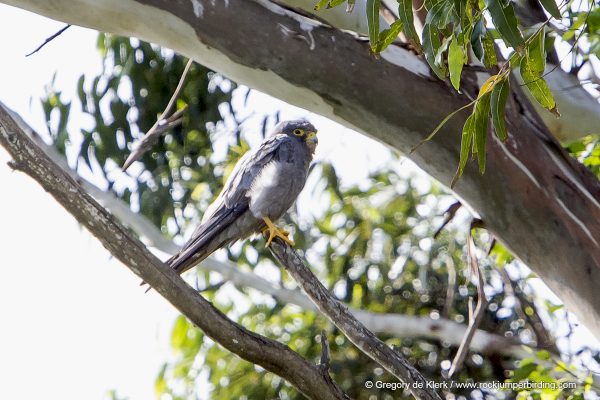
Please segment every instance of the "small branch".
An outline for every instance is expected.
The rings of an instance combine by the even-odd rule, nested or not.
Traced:
[[[535,304],[530,300],[525,292],[520,288],[518,283],[511,278],[505,268],[499,268],[500,274],[504,282],[505,292],[509,295],[513,295],[516,300],[515,309],[520,318],[528,322],[535,335],[538,348],[546,349],[555,354],[560,354],[555,340],[545,327],[542,319],[538,313]],[[532,312],[528,314],[525,310],[529,307]]]
[[[441,225],[433,235],[433,238],[436,239],[445,227],[454,217],[457,211],[461,208],[462,204],[460,202],[456,202],[451,205],[448,208],[444,213],[446,216],[444,220]]]
[[[330,366],[330,348],[329,344],[325,330],[322,330],[320,337],[321,337],[322,352],[321,353],[320,366],[326,371],[328,371]]]
[[[448,374],[450,379],[456,371],[460,369],[467,355],[470,350],[470,346],[476,331],[482,319],[488,303],[484,290],[484,281],[483,276],[479,267],[475,253],[475,247],[470,228],[467,240],[467,248],[468,258],[471,270],[475,275],[477,279],[478,298],[475,310],[473,310],[472,302],[472,298],[469,296],[469,324],[464,338],[456,354]]]
[[[347,307],[334,298],[312,273],[297,253],[283,241],[276,239],[269,248],[274,257],[292,276],[318,308],[342,333],[364,353],[400,380],[408,384],[411,392],[417,399],[441,400],[440,395],[427,385],[427,380],[399,353],[395,351],[380,340],[351,314]]]
[[[36,53],[40,50],[51,41],[53,40],[64,32],[70,27],[71,27],[71,24],[68,24],[62,28],[57,32],[49,37],[45,39],[45,41],[34,50],[26,55],[25,57],[28,57]]]
[[[193,59],[189,59],[181,76],[177,86],[166,107],[158,119],[138,143],[134,145],[134,149],[129,156],[123,165],[122,170],[125,171],[147,151],[151,148],[161,134],[175,126],[179,125],[182,121],[180,117],[187,108],[187,106],[180,110],[169,116],[173,107],[183,88],[186,77],[193,63]]]
[[[310,399],[346,399],[347,395],[330,379],[325,379],[319,367],[302,358],[288,347],[276,341],[257,334],[232,321],[182,280],[178,274],[158,259],[113,216],[82,189],[80,185],[49,158],[19,126],[0,103],[0,143],[17,162],[21,170],[33,178],[102,243],[107,250],[133,272],[150,285],[211,338],[225,348],[244,359],[284,378]]]

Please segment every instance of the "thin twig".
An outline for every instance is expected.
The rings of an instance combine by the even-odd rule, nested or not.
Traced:
[[[160,116],[154,124],[137,144],[134,145],[134,149],[125,162],[122,168],[123,172],[127,170],[131,164],[138,160],[145,152],[149,150],[162,133],[181,123],[181,118],[179,118],[183,113],[184,110],[178,110],[173,115],[169,116],[173,107],[183,88],[186,77],[193,63],[193,59],[189,59],[181,76],[177,86],[166,107]]]
[[[31,52],[25,55],[25,57],[28,57],[32,55],[40,50],[51,41],[53,40],[64,32],[70,27],[71,27],[71,24],[68,24],[62,28],[58,31],[49,37],[45,39],[45,41],[34,50]]]
[[[460,208],[462,205],[461,203],[457,201],[448,207],[448,208],[444,213],[446,216],[443,222],[436,232],[433,234],[433,238],[436,239],[444,228],[454,217],[456,213]]]
[[[477,304],[474,310],[472,304],[472,297],[469,297],[469,324],[464,338],[455,356],[448,374],[448,378],[452,377],[456,371],[460,369],[469,351],[470,344],[481,321],[488,303],[484,290],[484,279],[478,264],[477,258],[475,254],[475,247],[472,235],[472,229],[470,229],[467,239],[467,255],[471,271],[476,274],[478,295]]]
[[[330,367],[330,348],[329,344],[325,330],[322,330],[320,337],[322,349],[321,352],[320,366],[326,371],[328,371]]]
[[[560,354],[555,341],[550,332],[546,329],[534,303],[528,297],[524,291],[520,287],[517,281],[513,280],[508,273],[505,268],[498,268],[501,277],[503,281],[506,294],[514,297],[516,303],[514,307],[518,316],[529,324],[535,335],[538,348],[546,349],[555,354]],[[529,313],[524,310],[530,309]]]

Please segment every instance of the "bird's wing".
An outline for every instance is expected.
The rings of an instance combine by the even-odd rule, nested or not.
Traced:
[[[276,156],[278,148],[289,140],[289,136],[282,134],[277,134],[264,141],[256,151],[250,152],[244,155],[236,165],[234,170],[227,181],[221,195],[225,205],[229,208],[233,207],[243,202],[248,202],[247,194],[251,187],[255,179],[266,165],[273,161]]]

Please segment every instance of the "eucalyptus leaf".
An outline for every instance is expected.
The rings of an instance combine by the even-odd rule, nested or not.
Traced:
[[[367,0],[367,18],[369,33],[369,37],[372,51],[376,52],[377,43],[379,34],[379,18],[380,0]]]
[[[402,29],[403,25],[402,21],[396,20],[389,28],[385,29],[379,33],[378,40],[376,46],[376,53],[379,53],[389,46],[398,36]]]
[[[426,24],[423,29],[423,49],[425,53],[425,57],[432,70],[440,79],[444,79],[446,77],[447,71],[445,64],[436,64],[436,58],[437,52],[441,45],[439,37],[440,33],[438,29],[434,26],[430,24]]]
[[[561,14],[557,4],[555,0],[540,0],[540,2],[543,6],[546,11],[553,17],[560,20],[561,18]]]
[[[486,6],[492,18],[494,25],[508,44],[517,50],[521,49],[524,44],[524,39],[518,27],[518,21],[516,17],[514,9],[510,1],[506,2],[502,0],[485,0]]]
[[[450,75],[450,79],[453,86],[456,90],[459,90],[460,84],[461,73],[464,65],[467,60],[466,52],[464,47],[462,46],[462,42],[458,38],[454,36],[450,44],[448,52],[448,63]]]
[[[509,81],[507,77],[496,84],[492,90],[490,102],[492,121],[497,137],[502,141],[506,141],[508,137],[505,119],[505,108],[509,90]]]
[[[403,31],[406,36],[414,45],[420,49],[421,47],[420,39],[414,25],[414,18],[412,4],[412,0],[398,0],[399,4],[398,10],[399,16],[399,20],[402,21],[403,27]]]

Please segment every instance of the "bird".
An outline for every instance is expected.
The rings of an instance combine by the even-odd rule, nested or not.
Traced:
[[[249,151],[238,161],[217,198],[207,209],[199,225],[178,253],[166,261],[169,266],[180,274],[199,264],[216,250],[248,237],[255,233],[263,233],[267,238],[266,247],[270,246],[273,240],[278,237],[293,247],[293,242],[289,237],[289,233],[274,224],[291,207],[306,183],[309,169],[318,141],[316,128],[306,119],[284,121],[278,124],[256,149]]]

